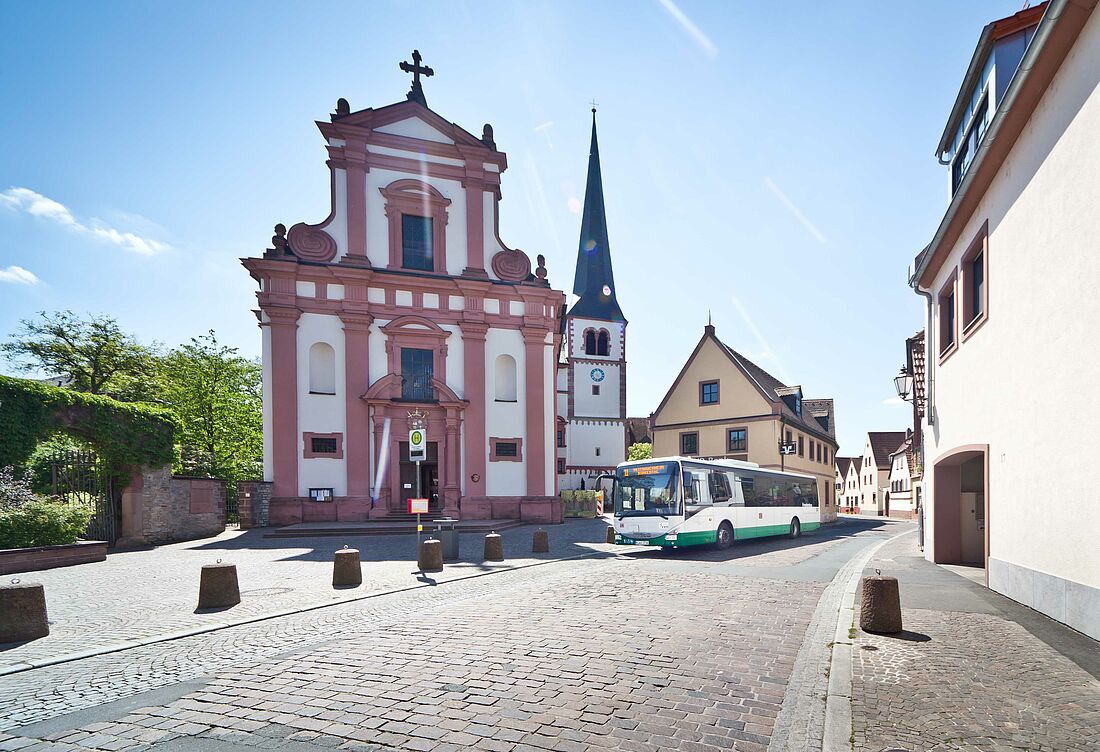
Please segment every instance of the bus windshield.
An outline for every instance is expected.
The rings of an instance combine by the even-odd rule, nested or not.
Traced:
[[[616,516],[667,516],[680,514],[680,506],[677,494],[679,469],[677,463],[656,463],[649,465],[642,465],[620,468],[617,472],[614,503]]]

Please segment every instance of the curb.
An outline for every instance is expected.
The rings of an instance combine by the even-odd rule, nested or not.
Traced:
[[[599,551],[594,552],[500,568],[490,571],[464,575],[437,582],[428,582],[382,590],[344,599],[287,609],[228,622],[224,622],[118,643],[114,645],[66,654],[49,659],[19,663],[0,669],[0,677],[9,676],[29,671],[160,643],[173,641],[194,636],[350,603],[478,578],[580,559],[608,556],[614,557],[618,554]]]
[[[864,549],[845,566],[852,565],[852,570],[845,584],[835,628],[826,701],[825,724],[822,742],[822,752],[849,752],[853,749],[851,740],[853,731],[851,703],[852,689],[853,642],[849,631],[855,623],[855,609],[854,600],[864,568],[878,550],[887,544],[907,535],[916,534],[915,529],[892,536]]]

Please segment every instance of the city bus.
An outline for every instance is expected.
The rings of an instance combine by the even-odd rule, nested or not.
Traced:
[[[610,480],[614,511],[615,542],[619,544],[676,547],[713,544],[722,549],[728,548],[734,541],[764,536],[787,535],[794,538],[821,525],[816,478],[810,475],[765,469],[754,463],[728,459],[703,460],[681,456],[621,463],[613,475],[601,476],[605,483]]]

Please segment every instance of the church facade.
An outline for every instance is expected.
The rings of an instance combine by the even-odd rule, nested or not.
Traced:
[[[330,172],[331,213],[318,224],[277,225],[272,250],[241,261],[259,285],[257,317],[263,334],[264,478],[272,482],[271,525],[308,521],[360,521],[405,512],[408,497],[428,497],[432,511],[466,519],[521,519],[539,522],[560,522],[563,508],[557,498],[555,389],[565,295],[550,287],[541,255],[536,266],[524,252],[507,247],[498,237],[498,209],[507,156],[497,149],[490,125],[477,137],[428,109],[419,78],[432,73],[414,52],[414,64],[401,64],[415,79],[405,102],[355,111],[341,98],[329,120],[316,123],[325,142]],[[409,462],[410,429],[426,432],[427,455],[420,465]],[[621,336],[612,350],[621,358]]]
[[[594,109],[587,179],[573,294],[577,297],[564,315],[557,378],[557,422],[555,434],[558,481],[560,489],[595,488],[595,477],[610,472],[626,458],[626,320],[618,302],[611,261]]]

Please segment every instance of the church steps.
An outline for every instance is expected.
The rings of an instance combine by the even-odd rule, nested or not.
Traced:
[[[407,535],[416,533],[416,516],[400,515],[392,515],[385,518],[361,522],[301,523],[278,528],[265,534],[264,538],[294,538],[327,537],[355,535],[373,536],[382,535]],[[462,521],[457,524],[457,532],[484,534],[512,529],[526,525],[520,520],[510,519],[508,520],[478,520]],[[422,520],[425,534],[434,531],[436,527],[431,520],[440,518],[436,516],[423,515]]]

